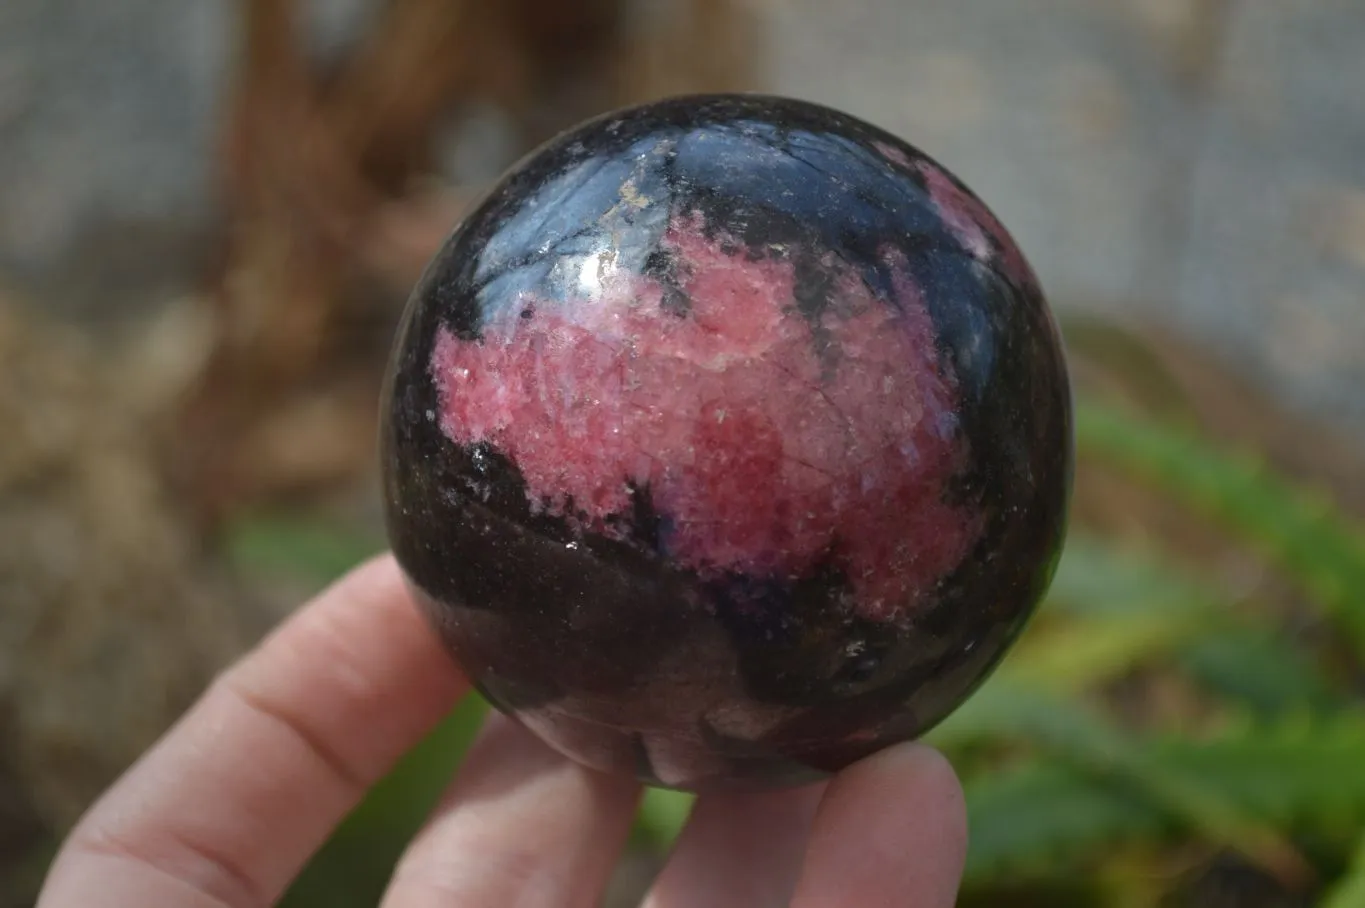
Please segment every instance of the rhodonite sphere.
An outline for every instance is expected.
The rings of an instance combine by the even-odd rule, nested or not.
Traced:
[[[801,783],[924,732],[958,706],[1001,658],[1046,590],[1064,535],[1073,461],[1070,391],[1059,335],[1033,272],[998,220],[957,178],[908,143],[857,119],[810,103],[760,96],[707,96],[667,100],[595,119],[555,139],[514,167],[458,225],[415,289],[401,322],[384,394],[381,436],[389,539],[413,591],[460,665],[487,699],[575,761],[692,791]]]

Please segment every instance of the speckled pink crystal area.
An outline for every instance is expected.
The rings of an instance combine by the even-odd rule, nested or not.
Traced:
[[[564,517],[586,519],[585,531],[613,534],[609,516],[629,511],[632,486],[648,488],[656,507],[670,518],[665,546],[673,557],[706,575],[724,571],[797,576],[830,552],[861,594],[855,601],[868,617],[890,617],[914,606],[933,580],[962,558],[979,524],[941,499],[941,488],[968,453],[955,425],[953,381],[936,360],[933,326],[911,278],[896,268],[894,307],[875,298],[855,273],[837,268],[832,304],[814,325],[796,311],[792,263],[779,258],[752,258],[735,239],[713,232],[695,215],[675,219],[663,241],[678,262],[690,308],[679,316],[663,305],[665,289],[656,279],[601,269],[599,298],[565,303],[523,297],[484,327],[482,340],[469,343],[444,330],[436,338],[430,369],[441,395],[440,427],[456,445],[489,442],[515,461],[536,504]]]

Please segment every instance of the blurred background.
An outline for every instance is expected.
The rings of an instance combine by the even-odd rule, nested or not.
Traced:
[[[947,164],[993,206],[1034,264],[1062,320],[1077,384],[1080,463],[1073,530],[1051,597],[995,680],[934,734],[967,783],[973,834],[963,905],[1365,906],[1365,52],[1365,3],[1352,0],[566,0],[6,0],[0,3],[0,907],[30,905],[57,839],[87,804],[191,701],[211,675],[317,587],[382,545],[373,437],[383,361],[407,290],[469,201],[523,152],[581,118],[623,104],[690,90],[768,90],[832,104],[895,132]],[[373,906],[388,868],[449,774],[483,707],[463,707],[356,811],[291,892],[288,905]],[[609,904],[633,905],[687,812],[685,796],[651,793]]]

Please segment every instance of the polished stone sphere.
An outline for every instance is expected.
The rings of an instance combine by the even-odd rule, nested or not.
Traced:
[[[1046,590],[1063,540],[1073,464],[1071,397],[1060,339],[1033,271],[997,219],[958,179],[909,144],[858,119],[812,104],[758,95],[678,98],[603,116],[560,136],[515,166],[458,225],[417,286],[403,316],[386,384],[381,434],[389,539],[413,590],[458,662],[488,700],[576,761],[655,784],[698,791],[801,783],[924,732],[956,708],[997,664]]]

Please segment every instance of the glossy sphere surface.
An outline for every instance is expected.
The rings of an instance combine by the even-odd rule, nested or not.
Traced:
[[[670,100],[598,119],[558,138],[513,169],[457,228],[414,292],[401,326],[386,390],[382,440],[391,544],[416,593],[458,660],[486,696],[564,753],[597,768],[692,790],[798,783],[923,732],[954,709],[997,663],[1045,590],[1063,537],[1073,458],[1069,387],[1060,342],[1037,281],[1015,244],[985,206],[942,167],[892,135],[829,109],[778,98],[713,96]]]

